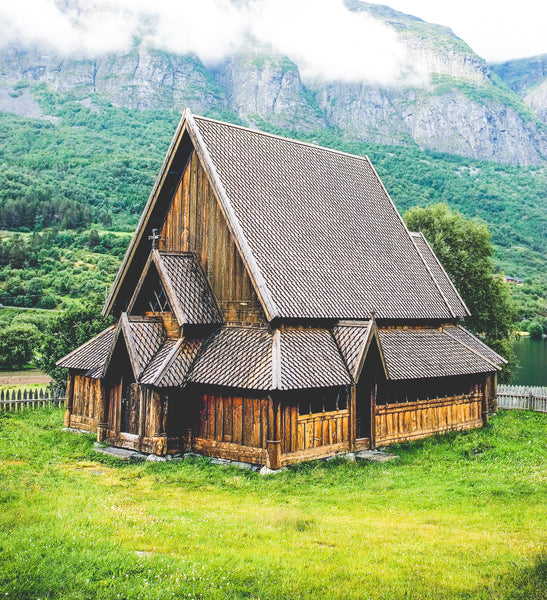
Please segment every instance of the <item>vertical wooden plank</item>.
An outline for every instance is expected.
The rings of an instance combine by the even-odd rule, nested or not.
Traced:
[[[260,401],[260,414],[261,412],[260,421],[260,426],[261,438],[260,447],[265,448],[267,447],[267,443],[268,437],[267,438],[268,422],[268,399],[263,397]]]
[[[267,429],[267,440],[273,440],[274,430],[275,425],[274,424],[274,419],[273,400],[271,396],[268,396],[268,400]],[[282,447],[282,452],[286,452],[285,451]]]
[[[207,406],[207,432],[206,439],[213,440],[215,436],[215,405],[214,396],[208,394],[204,395],[205,402]]]
[[[290,407],[291,413],[291,421],[290,444],[291,452],[296,451],[298,446],[298,406],[294,405]]]
[[[189,251],[195,251],[196,227],[196,212],[197,164],[198,159],[194,151],[191,158],[189,168],[190,172],[189,193],[189,224],[188,243]]]
[[[233,397],[233,442],[237,444],[243,444],[243,401],[241,397]]]
[[[314,442],[313,446],[316,447],[323,445],[323,419],[322,415],[318,415],[314,420]]]
[[[253,430],[253,402],[251,398],[245,397],[243,399],[243,445],[252,446]]]
[[[189,167],[191,160],[189,160],[183,176],[182,184],[181,203],[181,211],[182,227],[180,243],[180,250],[187,253],[189,246],[189,229],[190,225],[189,218],[189,206],[190,202],[189,198],[190,194],[190,169]]]
[[[297,450],[301,450],[305,449],[305,427],[303,423],[299,421],[298,426],[298,439]]]
[[[220,394],[215,397],[215,407],[215,440],[219,441],[223,441],[223,422],[224,400],[224,396]]]
[[[252,447],[260,447],[261,438],[260,433],[260,426],[261,428],[260,419],[261,415],[260,406],[260,399],[254,398],[253,401],[253,426]]]
[[[357,437],[357,385],[352,385],[350,389],[349,407],[349,416],[350,422],[349,433],[350,451],[354,450],[355,441]],[[360,406],[362,407],[361,410],[366,410],[366,405],[360,397],[359,401],[361,402]]]
[[[343,440],[343,419],[337,419],[336,422],[336,434],[337,442],[342,442]]]
[[[200,405],[200,426],[199,433],[198,437],[206,438],[208,437],[207,430],[208,417],[207,406],[207,396],[203,393],[200,400],[201,404]]]
[[[224,400],[223,409],[223,431],[222,440],[226,442],[232,442],[233,419],[232,398],[231,396],[226,396]]]
[[[315,434],[313,420],[309,420],[306,424],[306,447],[309,448],[313,448],[314,446],[314,432]]]

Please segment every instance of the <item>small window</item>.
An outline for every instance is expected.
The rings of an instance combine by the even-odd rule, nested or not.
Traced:
[[[341,410],[346,410],[348,405],[349,391],[348,386],[336,388],[321,388],[305,391],[299,394],[298,405],[299,415],[315,414],[325,412],[331,412]]]

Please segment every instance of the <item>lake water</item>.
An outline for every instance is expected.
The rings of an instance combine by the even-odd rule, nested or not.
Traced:
[[[515,343],[513,347],[520,363],[520,368],[511,383],[518,385],[547,386],[547,340],[532,340],[527,337],[521,337]]]

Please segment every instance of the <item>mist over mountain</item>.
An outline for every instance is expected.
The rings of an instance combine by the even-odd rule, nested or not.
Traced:
[[[59,33],[57,39],[44,33],[31,38],[18,33],[15,14],[9,40],[0,47],[0,111],[57,121],[59,116],[46,114],[35,92],[38,83],[55,92],[70,93],[85,106],[99,111],[100,101],[137,110],[168,110],[179,112],[188,107],[197,114],[216,116],[254,127],[290,132],[336,131],[346,141],[402,145],[510,164],[541,164],[547,155],[547,139],[545,89],[534,87],[535,76],[531,69],[523,87],[515,87],[511,69],[492,68],[447,27],[431,24],[383,6],[353,0],[298,3],[298,10],[286,0],[265,0],[252,2],[196,3],[188,15],[172,15],[171,20],[140,3],[64,0],[56,2],[51,31]],[[106,28],[98,46],[96,28]],[[79,26],[79,38],[70,27],[75,21]]]

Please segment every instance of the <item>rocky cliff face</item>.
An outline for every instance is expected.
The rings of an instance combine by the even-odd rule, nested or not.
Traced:
[[[181,111],[186,107],[199,114],[230,116],[252,126],[270,125],[285,131],[313,131],[336,126],[347,139],[393,144],[413,144],[423,148],[513,164],[535,164],[543,161],[547,155],[547,135],[539,119],[532,115],[517,95],[493,77],[487,64],[449,30],[389,9],[352,0],[348,5],[354,10],[366,11],[395,29],[406,50],[406,69],[399,82],[388,85],[336,81],[303,80],[296,64],[251,40],[214,68],[206,68],[196,56],[171,54],[140,45],[128,53],[88,58],[60,58],[35,48],[12,49],[0,55],[0,110],[23,113],[28,106],[36,117],[36,107],[24,92],[19,103],[15,91],[22,81],[41,82],[57,92],[74,92],[82,101],[96,94],[114,105],[138,109],[168,109]],[[547,111],[546,88],[539,87],[518,92],[543,120]]]
[[[547,54],[505,62],[500,64],[492,65],[492,69],[512,90],[518,94],[543,123],[547,123]]]

